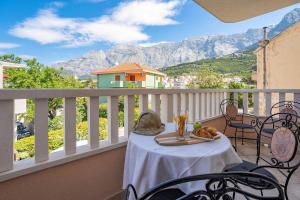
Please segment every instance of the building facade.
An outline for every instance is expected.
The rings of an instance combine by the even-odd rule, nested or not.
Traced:
[[[300,32],[300,22],[297,22],[292,26],[275,37],[271,41],[266,40],[262,41],[260,46],[255,52],[257,59],[257,70],[255,78],[257,82],[257,89],[299,89],[300,87]],[[278,102],[278,97],[272,97],[273,103]],[[291,99],[294,98],[290,95],[287,95],[287,99]],[[261,103],[265,97],[260,96]]]
[[[166,75],[154,69],[148,68],[135,63],[131,63],[129,64],[123,64],[115,66],[108,68],[101,69],[93,72],[92,74],[97,75],[97,88],[164,88],[163,82]]]

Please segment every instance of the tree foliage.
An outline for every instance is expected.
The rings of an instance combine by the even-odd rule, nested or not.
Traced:
[[[222,75],[219,74],[210,69],[206,68],[205,68],[198,71],[195,78],[191,81],[188,83],[187,87],[190,88],[223,88],[223,79]]]

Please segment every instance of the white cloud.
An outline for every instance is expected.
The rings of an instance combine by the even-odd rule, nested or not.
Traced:
[[[58,43],[65,47],[74,47],[90,45],[96,42],[125,43],[137,43],[147,41],[150,37],[144,31],[144,26],[158,26],[175,24],[177,23],[173,18],[177,13],[177,11],[183,1],[175,0],[170,0],[166,2],[161,0],[149,0],[141,1],[136,0],[125,3],[122,3],[114,9],[111,15],[103,15],[93,19],[73,18],[60,17],[56,14],[56,10],[61,4],[55,5],[55,9],[52,8],[48,9],[40,10],[36,16],[31,18],[28,18],[21,23],[14,26],[9,32],[13,35],[17,37],[29,39],[39,42],[41,44],[49,44]]]
[[[35,56],[23,54],[24,55],[19,55],[17,56],[23,59],[23,60],[27,60],[31,59],[36,58]]]
[[[13,43],[1,43],[0,41],[0,49],[7,49],[16,48],[20,46],[20,45]]]

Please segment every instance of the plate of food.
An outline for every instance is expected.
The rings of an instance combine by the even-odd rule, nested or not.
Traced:
[[[206,127],[199,126],[199,122],[198,124],[194,125],[194,129],[190,135],[190,137],[191,137],[208,141],[212,141],[217,139],[220,138],[220,134],[218,132],[216,128],[212,127],[204,126]]]

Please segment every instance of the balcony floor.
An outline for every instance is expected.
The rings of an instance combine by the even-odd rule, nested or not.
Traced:
[[[237,151],[240,156],[243,160],[246,160],[255,163],[256,161],[256,144],[244,141],[244,145],[243,146],[239,140],[238,142]],[[300,185],[300,169],[298,169],[293,175],[291,179],[288,187],[288,191],[289,199],[292,200],[299,200],[300,198],[300,189],[299,191]],[[285,178],[284,177],[281,173],[276,170],[270,170],[276,177],[279,181],[280,183],[284,183]],[[270,151],[268,147],[263,146],[261,147],[262,151],[262,154],[264,158],[269,158],[270,156]],[[300,155],[299,150],[295,160],[299,161],[300,159]],[[263,165],[268,164],[261,160],[260,159],[259,165]]]

